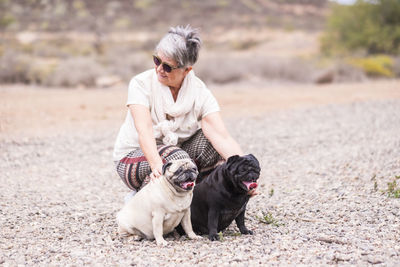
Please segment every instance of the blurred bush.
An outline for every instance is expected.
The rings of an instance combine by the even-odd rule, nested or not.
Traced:
[[[322,51],[328,54],[332,54],[345,53],[349,51],[364,51],[369,54],[378,54],[382,53],[395,54],[400,53],[400,0],[376,0],[372,1],[362,0],[357,0],[355,4],[349,6],[334,4],[330,15],[328,19],[326,31],[322,39]]]
[[[33,59],[32,63],[27,75],[28,75],[28,83],[31,83],[41,85],[50,85],[49,82],[50,78],[51,78],[54,71],[57,66],[58,62],[57,60],[46,60],[35,58],[37,59]]]
[[[4,31],[7,27],[14,23],[16,19],[7,7],[11,6],[10,5],[10,0],[0,0],[0,32]]]
[[[6,50],[0,58],[0,83],[29,83],[30,81],[29,74],[32,67],[32,57],[28,55],[17,52],[13,50]]]
[[[393,71],[396,77],[400,77],[400,56],[396,57],[392,60],[394,61],[393,66]]]
[[[255,69],[259,71],[262,77],[264,77],[270,80],[284,80],[296,82],[300,82],[307,83],[312,81],[312,77],[317,68],[312,60],[308,60],[300,58],[292,58],[288,59],[280,58],[266,58],[258,57],[254,59],[256,64]]]
[[[334,64],[334,75],[333,82],[361,82],[366,80],[367,78],[365,72],[361,69],[348,63],[348,62],[341,60],[340,60]]]
[[[378,55],[380,56],[372,56],[364,58],[358,58],[349,60],[350,64],[360,68],[368,75],[370,76],[381,77],[393,77],[395,76],[394,69],[394,61],[391,57],[383,55]]]
[[[48,84],[54,86],[75,87],[80,86],[91,87],[96,85],[96,79],[101,76],[106,75],[107,72],[105,68],[94,59],[89,57],[79,57],[75,58],[71,58],[61,62],[55,69],[48,81]]]
[[[263,27],[267,25],[284,28],[289,24],[302,29],[321,29],[326,4],[329,0],[272,0],[266,1],[256,0],[187,0],[183,1],[177,0],[55,0],[0,0],[0,30],[13,31],[29,30],[34,31],[82,31],[99,32],[103,34],[133,27],[140,31],[152,31],[165,30],[166,25],[173,25],[184,24],[199,25],[207,31],[220,26],[228,30],[237,27]],[[208,14],[206,20],[204,14]]]
[[[205,57],[201,58],[199,62],[195,67],[196,74],[202,79],[207,82],[211,82],[221,84],[242,81],[240,80],[262,79],[272,81],[283,81],[307,83],[313,82],[313,77],[318,68],[313,61],[299,58],[289,58],[271,57],[251,54],[239,56],[232,54],[225,53],[223,54],[212,54]]]
[[[127,82],[131,79],[134,74],[137,74],[145,70],[153,67],[152,57],[152,53],[134,49],[134,50],[124,47],[121,45],[116,45],[111,48],[109,48],[102,58],[103,65],[109,66],[108,69],[111,74],[119,76],[123,81]]]
[[[220,54],[216,54],[201,58],[195,66],[195,70],[197,75],[206,82],[211,82],[220,84],[232,82],[236,82],[240,80],[245,78],[249,73],[251,62],[244,60],[244,61],[234,57]]]

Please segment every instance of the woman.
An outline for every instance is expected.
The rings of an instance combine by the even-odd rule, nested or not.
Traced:
[[[197,60],[201,42],[198,32],[189,26],[184,27],[178,26],[169,30],[156,47],[153,59],[156,68],[144,72],[132,78],[129,85],[127,106],[129,110],[125,120],[120,130],[115,144],[114,153],[118,173],[126,185],[135,192],[139,190],[151,179],[157,178],[161,175],[163,163],[171,160],[190,157],[197,165],[200,173],[215,166],[220,160],[225,159],[233,155],[242,155],[243,153],[239,145],[228,133],[221,118],[217,101],[201,80],[195,76],[192,67]]]

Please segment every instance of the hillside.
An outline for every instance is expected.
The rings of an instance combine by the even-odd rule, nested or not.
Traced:
[[[215,28],[222,28],[226,29],[252,27],[260,28],[265,27],[279,27],[289,29],[304,29],[313,30],[321,28],[327,4],[327,0],[242,0],[205,0],[201,1],[191,0],[182,1],[176,0],[124,0],[114,1],[98,0],[94,1],[82,0],[65,1],[55,0],[42,1],[36,0],[27,1],[21,0],[12,1],[6,0],[0,0],[0,11],[1,25],[4,30],[13,32],[25,30],[36,31],[96,31],[103,32],[133,30],[152,31],[160,29],[164,30],[166,25],[191,24],[208,31]]]
[[[202,1],[154,0],[87,1],[81,0],[64,1],[58,0],[39,0],[21,1],[0,0],[0,23],[3,32],[0,36],[0,83],[22,83],[48,86],[79,87],[109,87],[121,82],[125,85],[133,75],[146,69],[152,67],[151,54],[157,42],[170,26],[188,24],[200,29],[203,40],[203,47],[199,61],[196,65],[195,71],[205,82],[221,84],[243,81],[279,81],[299,83],[356,81],[363,81],[365,75],[359,70],[347,64],[332,62],[319,62],[319,35],[325,24],[325,17],[329,10],[328,0],[206,0]]]

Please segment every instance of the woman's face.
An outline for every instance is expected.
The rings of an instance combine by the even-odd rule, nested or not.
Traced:
[[[168,72],[164,71],[163,67],[163,63],[158,66],[155,65],[155,68],[159,82],[166,86],[167,86],[179,89],[184,79],[188,72],[192,69],[191,67],[183,68],[177,68],[168,73]],[[174,60],[172,59],[167,57],[160,52],[158,52],[157,55],[161,60],[164,63],[168,63],[171,67],[175,67],[179,64]]]

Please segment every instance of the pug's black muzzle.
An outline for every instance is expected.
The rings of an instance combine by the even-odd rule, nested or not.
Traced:
[[[175,181],[175,185],[176,184],[180,187],[185,190],[192,190],[195,185],[195,181],[197,177],[198,173],[197,170],[185,170],[185,171],[181,173]]]

